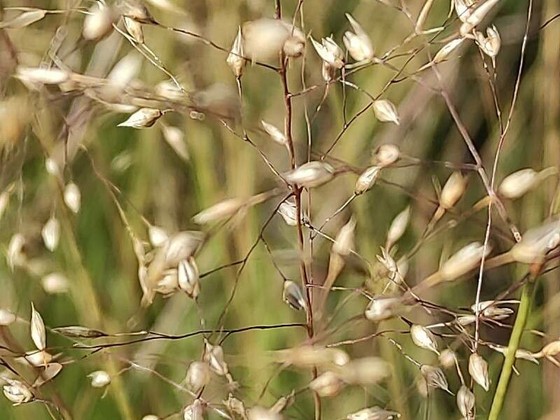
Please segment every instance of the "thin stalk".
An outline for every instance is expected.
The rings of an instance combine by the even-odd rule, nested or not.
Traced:
[[[531,310],[532,301],[534,296],[535,284],[535,279],[531,278],[523,288],[518,313],[509,342],[504,363],[501,372],[488,419],[491,420],[498,420],[504,403],[508,386],[512,373],[515,360],[515,354],[518,349],[525,326]]]

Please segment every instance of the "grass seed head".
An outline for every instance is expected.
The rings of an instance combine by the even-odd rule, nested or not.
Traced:
[[[491,251],[491,246],[485,246],[478,242],[472,242],[462,248],[448,259],[442,266],[439,272],[443,281],[452,281],[474,269],[478,266],[483,257],[488,256]]]
[[[208,363],[200,361],[193,361],[189,366],[186,375],[185,382],[191,391],[196,394],[200,392],[210,381],[210,369]]]
[[[377,406],[372,406],[374,407],[365,408],[353,413],[347,415],[346,418],[348,420],[390,420],[400,418],[400,414],[394,411],[386,410],[382,408]]]
[[[438,388],[443,390],[449,393],[451,393],[449,389],[448,382],[443,371],[439,368],[434,366],[426,365],[422,365],[420,369],[422,374],[426,380],[426,384],[431,388]]]
[[[326,183],[332,179],[334,174],[334,168],[327,163],[319,161],[310,161],[285,174],[284,177],[289,183],[298,185],[302,187],[309,188],[317,187]]]
[[[439,353],[436,339],[433,333],[427,328],[423,326],[419,325],[413,325],[410,329],[411,336],[412,340],[418,347],[429,350],[439,355]]]
[[[461,385],[456,398],[457,406],[461,414],[465,420],[474,420],[475,396],[465,385]]]
[[[396,162],[400,157],[400,151],[399,147],[393,144],[385,144],[378,147],[375,153],[374,158],[376,164],[382,168],[389,166]]]
[[[99,0],[97,3],[91,6],[84,20],[82,31],[83,38],[90,41],[100,41],[111,33],[113,29],[113,24],[115,20],[115,15],[113,9]]]
[[[2,387],[3,392],[6,398],[15,406],[32,401],[34,397],[29,387],[21,381],[5,378],[7,384]]]
[[[376,165],[366,168],[368,169],[364,170],[357,180],[354,189],[354,194],[360,195],[367,191],[373,187],[380,173],[381,167]]]
[[[135,20],[129,17],[124,16],[123,19],[123,23],[125,28],[128,33],[136,43],[140,44],[144,44],[144,35],[143,31],[142,24]]]
[[[306,300],[299,285],[290,280],[285,280],[283,287],[283,300],[292,308],[296,310],[306,310],[307,304]]]
[[[498,188],[498,193],[503,197],[509,199],[515,199],[521,197],[536,186],[539,181],[539,174],[531,168],[526,168],[515,172],[505,177]]]
[[[155,123],[163,114],[159,109],[147,108],[142,108],[130,115],[126,120],[122,122],[117,125],[119,127],[129,127],[139,129],[152,127]]]
[[[330,66],[335,69],[341,69],[344,65],[344,53],[342,50],[331,37],[327,37],[322,39],[320,43],[311,38],[312,43],[314,47],[318,54],[324,62]]]
[[[79,187],[75,183],[71,182],[65,186],[63,195],[64,201],[66,205],[72,212],[76,214],[80,211],[81,205],[81,193]]]
[[[244,58],[243,39],[241,28],[239,26],[236,37],[233,43],[229,54],[226,60],[227,64],[230,68],[235,76],[238,78],[242,76],[244,67],[247,60]]]
[[[467,181],[465,177],[459,172],[453,172],[444,185],[440,194],[439,203],[442,208],[446,210],[452,209],[464,194],[466,190]]]
[[[371,40],[361,26],[351,15],[347,13],[346,17],[352,27],[354,32],[346,31],[343,36],[343,42],[352,58],[358,62],[362,62],[371,61],[374,57],[374,52]]]
[[[90,378],[91,382],[91,386],[95,388],[101,388],[105,387],[111,383],[111,377],[106,371],[100,370],[92,372],[88,375],[86,375]]]
[[[204,405],[201,400],[197,398],[194,402],[186,407],[183,411],[183,420],[203,420],[204,416]]]
[[[334,397],[341,391],[344,386],[344,382],[336,373],[329,371],[323,373],[315,379],[309,384],[309,388],[313,391],[317,393],[321,397]]]
[[[48,220],[43,227],[41,232],[42,238],[46,248],[51,252],[55,250],[58,245],[60,237],[60,224],[58,220],[55,216],[51,216]]]
[[[539,263],[543,261],[547,253],[554,249],[560,245],[560,219],[554,219],[542,225],[529,230],[523,235],[522,240],[514,245],[510,252],[515,261],[528,264]]]
[[[488,365],[484,358],[476,353],[474,353],[469,357],[468,368],[469,373],[474,381],[482,387],[485,391],[489,391],[489,384]]]
[[[400,125],[400,121],[396,107],[391,101],[384,99],[373,101],[373,105],[372,105],[374,113],[377,119],[382,122],[392,122],[397,125]]]

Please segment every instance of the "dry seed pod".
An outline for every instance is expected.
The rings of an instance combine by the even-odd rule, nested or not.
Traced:
[[[390,420],[400,418],[400,414],[398,412],[386,410],[381,408],[377,406],[372,406],[374,407],[365,408],[356,412],[347,415],[346,418],[348,420]]]
[[[160,247],[167,243],[169,236],[167,232],[162,228],[154,225],[150,225],[148,229],[148,234],[150,242],[153,247]]]
[[[381,167],[377,166],[372,166],[364,170],[357,180],[355,185],[354,192],[355,195],[360,195],[372,188],[376,181],[380,173]]]
[[[5,378],[7,385],[3,385],[2,389],[4,394],[6,398],[16,406],[25,403],[32,401],[34,397],[29,387],[21,381]]]
[[[35,367],[40,367],[44,366],[53,360],[53,356],[49,353],[43,350],[44,351],[32,351],[26,352],[23,357],[18,357],[16,360],[25,364],[28,364]]]
[[[546,254],[560,245],[560,219],[556,219],[544,224],[529,230],[523,235],[522,240],[514,245],[510,251],[514,260],[518,262],[529,264],[542,262],[545,258]]]
[[[457,404],[458,408],[464,419],[469,420],[474,420],[475,396],[465,385],[462,385],[459,390],[457,394]]]
[[[129,127],[139,129],[148,128],[154,125],[155,123],[163,114],[159,109],[147,108],[142,108],[131,115],[130,115],[128,119],[118,124],[117,127]]]
[[[515,172],[505,177],[498,188],[498,192],[503,198],[514,199],[521,197],[537,185],[539,181],[539,177],[537,172],[529,167]]]
[[[17,233],[12,236],[8,245],[7,256],[7,264],[12,271],[15,267],[21,266],[25,262],[26,258],[24,251],[25,239],[22,234]]]
[[[474,381],[480,385],[485,391],[489,391],[489,386],[488,365],[486,361],[482,357],[476,353],[474,353],[469,357],[468,370]]]
[[[486,38],[481,32],[475,31],[475,39],[481,50],[487,55],[492,58],[494,58],[498,55],[501,45],[501,38],[497,29],[494,25],[486,29]]]
[[[195,399],[193,403],[187,406],[183,411],[183,420],[203,420],[204,406],[200,399]]]
[[[461,45],[465,38],[458,38],[450,41],[441,48],[434,56],[431,63],[434,64],[438,64],[446,61],[451,54],[453,52]]]
[[[448,382],[443,372],[440,368],[428,365],[422,365],[420,369],[422,374],[426,381],[427,386],[431,388],[438,388],[452,394],[449,389]]]
[[[330,36],[326,38],[322,38],[321,43],[318,42],[311,38],[312,43],[316,51],[323,61],[333,68],[338,69],[342,68],[344,65],[344,54],[342,50]]]
[[[266,122],[263,120],[261,120],[261,124],[266,133],[268,134],[273,141],[281,145],[286,147],[288,144],[288,140],[284,133],[279,129],[275,126]]]
[[[200,282],[199,271],[195,260],[192,256],[186,259],[179,262],[177,272],[178,284],[181,290],[182,290],[190,297],[196,300],[200,292]]]
[[[51,363],[47,364],[39,375],[34,382],[32,386],[33,388],[37,388],[48,382],[58,375],[61,371],[63,367],[62,364],[54,362],[56,363]]]
[[[43,19],[47,14],[47,10],[37,9],[32,9],[22,13],[11,20],[7,21],[0,22],[0,29],[17,29],[26,27],[38,21]]]
[[[437,342],[435,337],[433,333],[428,329],[420,325],[413,325],[410,329],[411,336],[412,340],[418,347],[426,349],[431,351],[439,355],[440,354],[437,347]]]
[[[174,269],[175,270],[166,270],[158,281],[154,289],[155,292],[167,296],[171,295],[179,290],[178,270]]]
[[[240,400],[236,398],[230,393],[227,400],[223,401],[225,406],[229,412],[233,417],[235,419],[239,417],[242,419],[246,420],[247,412],[244,403]]]
[[[60,84],[65,82],[69,79],[69,75],[66,71],[55,68],[31,67],[18,66],[16,70],[16,77],[20,79],[24,83],[32,85],[39,84]]]
[[[145,5],[139,0],[124,0],[120,5],[121,11],[123,16],[130,18],[140,23],[147,24],[155,24],[157,23]]]
[[[41,278],[41,284],[45,292],[49,294],[62,294],[68,292],[70,287],[68,279],[64,275],[60,273],[54,272],[56,273],[51,273]]]
[[[239,198],[233,198],[224,200],[200,212],[193,217],[193,221],[198,225],[206,224],[234,216],[237,213],[246,205],[246,201]]]
[[[346,31],[343,36],[343,41],[349,53],[354,60],[358,62],[369,61],[374,58],[374,52],[371,40],[367,34],[355,19],[348,13],[345,15],[352,27],[355,32]]]
[[[537,358],[532,352],[524,349],[517,349],[515,353],[515,359],[521,359],[526,360],[536,364],[540,364]],[[493,344],[488,344],[488,347],[505,356],[507,356],[508,348],[504,346]]]
[[[284,175],[286,181],[292,184],[296,184],[302,187],[309,188],[317,187],[324,184],[332,179],[335,171],[333,167],[324,162],[318,161],[310,161],[289,172]]]
[[[365,357],[352,360],[337,370],[339,377],[348,384],[361,385],[375,384],[389,377],[391,373],[391,369],[390,364],[378,357]]]
[[[260,406],[255,406],[247,411],[247,420],[282,420],[284,416],[271,410]]]
[[[297,284],[290,280],[285,280],[283,286],[283,300],[292,308],[296,310],[306,310],[307,306],[307,303],[301,289]]]
[[[194,393],[199,393],[210,381],[210,369],[208,363],[200,361],[193,361],[189,366],[186,376],[185,381],[190,390]]]
[[[337,235],[334,242],[332,247],[332,251],[338,255],[343,256],[348,256],[351,252],[354,247],[354,233],[356,225],[356,220],[352,217],[340,230]]]
[[[309,388],[320,396],[323,397],[332,397],[338,394],[343,387],[344,387],[344,383],[340,377],[336,373],[328,371],[319,376],[315,379],[309,384]]]
[[[402,283],[403,279],[403,275],[404,271],[401,273],[401,269],[407,267],[399,267],[399,265],[394,259],[387,251],[384,247],[381,246],[382,256],[377,255],[376,257],[381,264],[382,264],[387,271],[387,276],[390,281],[392,285],[398,285]]]
[[[449,258],[442,266],[439,271],[442,281],[452,281],[476,268],[484,257],[488,256],[491,251],[490,246],[485,246],[478,242],[472,242],[461,249]]]
[[[455,206],[455,205],[463,195],[466,189],[467,179],[459,172],[454,172],[448,179],[442,189],[439,200],[439,204],[442,209],[448,210]]]
[[[246,61],[244,57],[243,44],[243,38],[241,28],[239,26],[237,34],[232,46],[229,54],[226,60],[227,64],[237,78],[241,77],[243,73],[243,69]]]
[[[78,186],[75,183],[71,182],[65,186],[63,195],[64,201],[67,207],[74,213],[78,213],[81,207],[81,194]]]
[[[93,372],[86,376],[91,379],[91,386],[95,388],[102,388],[110,384],[111,380],[111,379],[110,375],[106,372],[102,370],[98,370]]]
[[[227,365],[224,359],[223,348],[218,345],[212,345],[206,341],[205,346],[204,360],[208,363],[210,367],[217,375],[222,376],[226,376],[230,373]]]
[[[397,145],[389,144],[385,144],[378,147],[374,156],[376,162],[378,166],[382,168],[386,167],[396,162],[400,157],[400,150]]]
[[[295,200],[291,199],[287,199],[281,203],[277,211],[282,217],[286,223],[290,226],[297,226],[297,209],[296,205]]]
[[[305,43],[305,35],[297,28],[290,23],[278,19],[264,18],[243,23],[241,30],[243,38],[243,50],[246,57],[250,58],[253,62],[258,61],[265,61],[273,59],[278,59],[279,55],[282,51],[288,56],[293,57],[300,55],[303,50]]]
[[[189,161],[189,153],[184,138],[184,134],[182,130],[177,127],[170,126],[162,124],[162,133],[166,142],[167,142],[179,157],[185,162]]]
[[[45,223],[41,232],[42,238],[46,248],[50,251],[54,251],[58,244],[60,237],[60,224],[57,218],[53,216]]]
[[[81,326],[68,326],[66,327],[61,327],[53,328],[53,332],[54,331],[62,335],[67,337],[78,338],[97,338],[107,336],[107,334],[102,331]]]
[[[31,314],[30,331],[32,340],[38,350],[45,350],[46,346],[46,332],[44,323],[42,318],[40,314],[35,309],[35,308],[32,302],[31,307],[32,312]]]
[[[500,0],[487,0],[473,10],[472,10],[470,14],[461,28],[461,34],[469,33],[471,29],[475,27],[482,22],[482,21],[488,14],[491,10]]]
[[[203,242],[204,237],[203,233],[196,231],[182,231],[172,235],[166,243],[164,248],[161,249],[165,267],[170,268],[177,266],[181,260],[189,258],[196,252]]]
[[[5,191],[1,193],[0,194],[0,220],[1,220],[4,213],[8,206],[9,202],[10,195],[9,192]],[[0,113],[1,115],[1,110]]]
[[[161,419],[157,416],[152,414],[148,414],[148,415],[143,416],[141,420],[159,420]]]
[[[400,122],[397,110],[394,104],[391,101],[384,99],[374,101],[372,105],[374,113],[377,119],[382,122],[392,122],[399,126]]]
[[[407,207],[395,217],[392,222],[387,235],[387,244],[386,246],[388,249],[400,239],[404,233],[408,225],[410,217],[410,207]]]
[[[461,22],[466,22],[473,10],[475,1],[473,0],[453,0],[453,4],[457,15]]]
[[[308,368],[311,367],[322,367],[329,368],[338,366],[338,367],[346,365],[350,361],[348,354],[341,349],[320,347],[322,346],[303,345],[302,346],[276,351],[275,354],[277,362],[292,366]]]
[[[560,353],[560,340],[556,340],[544,346],[540,352],[533,354],[537,358],[546,357],[548,358],[553,357]]]
[[[439,361],[442,367],[449,369],[453,367],[455,367],[457,359],[456,355],[454,351],[450,349],[446,349],[442,350],[439,356]]]
[[[84,20],[82,32],[82,35],[84,39],[92,41],[98,41],[104,38],[112,32],[114,19],[114,15],[113,11],[110,7],[99,1],[90,8]]]
[[[476,304],[471,305],[472,312],[476,314],[479,313],[483,316],[487,318],[498,320],[504,319],[508,317],[515,312],[509,308],[504,308],[498,307],[499,304],[510,303],[520,303],[516,300],[498,301],[490,300],[478,302],[478,308]]]
[[[136,43],[140,44],[144,44],[144,35],[142,27],[142,24],[135,20],[131,18],[125,16],[123,19],[123,23],[125,28],[128,33]]]
[[[389,319],[395,316],[398,309],[401,305],[401,299],[396,297],[379,297],[371,300],[367,307],[365,311],[365,317],[369,320],[374,322],[378,322]]]
[[[332,82],[335,79],[336,75],[336,68],[335,68],[331,66],[327,63],[323,61],[322,63],[321,74],[324,81],[328,83]]]
[[[7,326],[11,324],[16,321],[17,317],[15,314],[8,310],[0,308],[0,326]]]

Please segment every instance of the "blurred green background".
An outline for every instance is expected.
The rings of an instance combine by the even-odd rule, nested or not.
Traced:
[[[201,229],[190,220],[196,213],[227,197],[246,197],[275,187],[278,182],[258,153],[259,149],[281,173],[290,169],[286,151],[268,139],[258,124],[261,119],[282,128],[285,114],[282,86],[277,73],[259,66],[247,66],[242,78],[243,94],[239,108],[236,81],[225,61],[228,54],[191,37],[144,24],[145,42],[197,102],[210,105],[203,118],[188,112],[170,112],[146,131],[116,127],[128,117],[80,92],[62,92],[56,86],[30,90],[14,77],[16,62],[32,67],[49,60],[49,48],[74,72],[104,78],[124,56],[136,53],[140,66],[131,78],[147,90],[169,77],[142,57],[116,31],[100,42],[81,42],[83,15],[73,9],[91,7],[88,1],[0,0],[4,21],[18,14],[10,7],[35,7],[61,11],[24,28],[0,30],[0,66],[1,124],[20,121],[22,127],[13,140],[0,128],[0,192],[9,192],[9,202],[0,220],[0,248],[6,255],[13,234],[23,234],[25,263],[11,270],[4,258],[0,260],[0,307],[18,314],[18,322],[0,329],[0,345],[21,351],[33,349],[27,326],[32,301],[48,327],[81,325],[111,333],[148,330],[179,335],[200,329],[201,315],[210,330],[306,321],[304,313],[292,310],[282,300],[282,278],[272,263],[273,259],[287,278],[300,282],[296,231],[276,216],[262,233],[273,255],[259,242],[238,279],[238,290],[221,324],[217,324],[236,281],[239,264],[205,276],[197,304],[180,292],[167,299],[157,296],[150,308],[142,308],[137,264],[129,234],[110,192],[115,194],[136,237],[148,241],[145,219],[169,232]],[[426,86],[439,86],[431,69],[411,77],[458,27],[455,17],[448,18],[450,1],[435,1],[425,27],[448,25],[442,35],[420,37],[395,51],[389,65],[369,65],[347,78],[373,96],[381,95],[397,104],[401,125],[378,122],[369,109],[346,129],[331,154],[333,164],[366,168],[377,145],[396,143],[403,154],[420,160],[414,165],[383,170],[382,181],[328,224],[324,231],[333,238],[352,213],[357,220],[356,251],[374,266],[392,219],[409,204],[413,213],[410,225],[398,246],[399,256],[416,246],[437,204],[434,185],[442,185],[451,172],[442,161],[460,165],[474,162],[440,94]],[[68,364],[54,380],[40,388],[42,396],[63,406],[75,419],[140,418],[147,414],[178,416],[193,398],[173,385],[183,381],[189,363],[202,357],[203,337],[145,342],[104,350],[85,357],[89,352],[72,349],[72,341],[50,332],[46,344]],[[517,103],[497,167],[497,180],[518,169],[560,165],[560,27],[555,20],[541,30],[541,25],[558,12],[558,1],[534,1]],[[340,419],[361,408],[376,405],[399,411],[406,418],[442,419],[459,418],[454,397],[437,389],[424,399],[414,385],[421,373],[384,337],[342,347],[354,358],[377,354],[391,363],[394,372],[390,380],[371,387],[347,387],[335,398],[323,400],[324,419]],[[298,164],[305,161],[309,152],[316,158],[330,146],[347,122],[371,101],[367,95],[337,83],[331,85],[321,110],[314,114],[324,92],[319,58],[309,42],[303,57],[289,61],[289,84],[293,93],[318,84],[314,90],[294,98],[293,132]],[[291,327],[263,331],[254,330],[229,336],[222,344],[232,375],[240,386],[235,395],[248,405],[270,406],[279,398],[307,386],[312,371],[289,367],[279,373],[273,351],[305,342],[305,328]],[[330,35],[340,44],[349,25],[343,14],[351,13],[371,36],[378,57],[403,41],[414,29],[406,13],[417,17],[422,2],[310,0],[303,2],[295,24],[316,39]],[[438,67],[445,86],[490,173],[500,134],[488,76],[477,48],[471,41]],[[186,29],[229,49],[241,22],[275,15],[274,1],[147,1],[154,18],[165,25]],[[412,285],[436,271],[441,262],[467,242],[484,239],[487,211],[463,218],[485,193],[477,174],[471,172],[467,192],[451,216],[459,222],[424,242],[410,261],[407,283]],[[512,378],[503,419],[560,418],[558,369],[545,360],[538,366],[521,360],[517,365],[522,375]],[[505,121],[512,103],[528,9],[527,1],[503,0],[487,19],[499,28],[503,46],[497,58],[495,86]],[[352,318],[363,313],[368,299],[350,291],[331,292],[329,306],[337,329],[321,339],[322,345],[389,329],[408,355],[423,363],[437,364],[437,356],[413,346],[403,320],[392,320],[379,325]],[[245,258],[281,196],[254,207],[235,226],[209,229],[209,238],[196,257],[201,273]],[[545,337],[527,333],[521,347],[536,351],[559,335],[557,270],[542,276],[528,327],[545,333]],[[505,204],[509,215],[522,232],[550,216],[559,185],[552,177],[520,199]],[[345,173],[312,193],[310,221],[318,226],[351,196],[357,176]],[[477,281],[474,274],[463,281],[432,291],[427,298],[452,310],[473,305]],[[486,273],[481,298],[490,300],[523,277],[525,267],[511,265]],[[335,284],[355,288],[366,282],[375,294],[382,288],[370,277],[362,260],[352,258]],[[478,418],[486,418],[503,356],[483,346],[482,353],[491,366],[491,392],[476,389]],[[50,418],[43,404],[35,403],[15,407],[0,397],[0,419]],[[313,279],[319,284],[325,279],[331,243],[319,237],[314,240]],[[61,223],[60,246],[52,253],[44,248],[40,230],[53,213]],[[312,393],[302,391],[284,414],[286,418],[309,419],[313,417]],[[491,241],[497,254],[514,244],[506,224],[494,213]],[[71,180],[80,187],[82,202],[79,214],[72,214],[63,204],[62,187]],[[69,282],[68,293],[48,294],[40,279],[50,272],[62,272]],[[227,382],[215,376],[202,397],[216,405],[227,398]],[[241,119],[226,119],[239,134],[245,128],[256,147],[235,136],[212,113],[216,110],[243,114]],[[164,139],[164,126],[179,127],[188,156],[180,156]],[[86,375],[103,368],[114,378],[106,390],[92,388]],[[507,346],[508,328],[482,327],[482,339]],[[470,350],[459,339],[440,340],[457,350],[464,375]],[[33,379],[33,370],[16,363],[10,353],[0,349],[0,360]],[[436,323],[439,318],[416,308],[406,318],[421,324]],[[46,173],[45,158],[55,159],[63,170],[60,179]],[[282,1],[283,15],[291,21],[298,2]],[[454,369],[445,372],[453,392],[461,384]],[[108,180],[121,191],[114,192],[102,179]]]

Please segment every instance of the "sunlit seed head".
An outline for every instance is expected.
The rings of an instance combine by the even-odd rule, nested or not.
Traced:
[[[27,84],[33,85],[36,84],[41,84],[54,85],[66,82],[69,78],[69,72],[55,68],[31,67],[18,66],[16,70],[16,77]]]
[[[197,224],[201,225],[210,223],[232,217],[245,205],[245,200],[238,198],[233,198],[224,200],[200,212],[193,217],[193,221]]]
[[[356,222],[354,218],[351,218],[340,230],[337,235],[334,243],[332,247],[332,251],[337,254],[343,256],[348,256],[351,252],[355,246],[354,243]]]
[[[375,165],[367,168],[361,173],[356,182],[354,189],[354,192],[357,196],[366,192],[374,186],[376,181],[379,176],[380,171],[381,167]]]
[[[79,187],[75,183],[71,182],[65,186],[63,197],[64,197],[64,201],[67,207],[74,213],[78,213],[81,207],[81,193]]]
[[[6,309],[0,308],[0,326],[7,326],[11,324],[17,320],[17,316],[13,313],[10,311]]]
[[[315,379],[309,384],[309,388],[320,396],[323,397],[332,397],[337,395],[341,391],[344,386],[344,383],[340,377],[336,373],[329,371],[322,374]]]
[[[548,252],[556,248],[560,245],[560,219],[554,219],[550,221],[529,230],[522,235],[522,240],[514,245],[510,251],[515,261],[528,264],[542,262],[546,256]]]
[[[332,179],[334,174],[334,168],[325,162],[317,161],[312,161],[306,163],[291,171],[285,174],[284,177],[289,183],[298,185],[302,187],[309,188],[317,187],[326,183]]]
[[[318,54],[324,62],[335,69],[341,69],[344,65],[344,54],[342,50],[331,37],[327,37],[322,39],[320,43],[311,38],[312,43],[314,47]]]
[[[440,274],[443,281],[452,281],[474,269],[478,266],[483,257],[486,257],[491,251],[491,246],[485,246],[478,242],[472,242],[462,248],[448,259],[442,266],[439,271]]]
[[[449,389],[448,382],[443,371],[439,368],[434,366],[426,365],[422,365],[420,370],[424,377],[429,388],[438,388],[443,390],[450,393]]]
[[[374,155],[374,159],[377,165],[381,167],[381,168],[389,166],[396,162],[400,157],[400,151],[399,147],[393,144],[385,144],[378,147]]]
[[[148,229],[148,234],[150,242],[153,247],[160,247],[164,245],[169,240],[169,236],[167,232],[162,228],[154,225],[150,225]]]
[[[68,279],[63,274],[56,272],[46,275],[41,278],[41,284],[45,292],[49,294],[62,294],[68,292],[70,288],[70,284]]]
[[[391,101],[385,99],[381,99],[373,102],[372,106],[375,115],[378,120],[384,122],[391,122],[399,126],[400,121],[396,107]]]
[[[128,33],[136,43],[140,44],[144,44],[144,35],[143,31],[142,24],[135,20],[131,18],[125,16],[123,19],[124,27]]]
[[[306,300],[299,285],[290,280],[285,280],[283,286],[283,300],[292,308],[296,310],[306,310],[307,306]]]
[[[439,361],[442,367],[449,369],[455,367],[457,357],[454,351],[450,349],[446,349],[442,350],[439,356]]]
[[[237,34],[232,46],[229,54],[226,60],[227,64],[230,68],[236,77],[241,77],[243,73],[244,66],[246,61],[244,57],[243,41],[243,37],[241,27],[239,27]]]
[[[413,325],[410,329],[411,336],[412,340],[418,347],[429,350],[437,354],[439,354],[437,343],[436,339],[433,333],[427,328],[423,326],[419,325]]]
[[[58,245],[60,237],[60,224],[58,220],[55,216],[52,216],[44,225],[41,232],[42,238],[46,248],[50,251],[54,251]]]
[[[489,386],[488,365],[486,361],[481,356],[474,352],[469,358],[468,369],[469,373],[475,382],[481,386],[485,391],[489,391]]]
[[[346,16],[354,32],[348,31],[343,35],[343,42],[352,58],[358,62],[362,62],[371,61],[374,57],[374,52],[371,40],[367,34],[356,20],[351,15],[347,13]]]
[[[464,419],[469,420],[474,419],[475,395],[464,385],[462,385],[457,393],[456,402],[459,410]]]
[[[389,319],[395,316],[397,310],[401,303],[400,298],[392,297],[381,297],[377,298],[373,298],[368,305],[365,311],[365,317],[369,320],[374,322],[378,322]]]
[[[285,146],[288,144],[288,140],[284,133],[279,129],[275,126],[263,120],[261,120],[261,124],[263,128],[270,138],[275,142],[283,146]]]
[[[369,385],[378,383],[388,378],[391,374],[391,367],[389,363],[378,357],[370,356],[351,360],[337,371],[338,375],[348,384],[361,385]]]
[[[95,388],[102,388],[110,384],[111,383],[111,379],[110,375],[106,372],[102,370],[98,370],[93,372],[88,375],[86,375],[90,378],[91,382],[91,386]]]
[[[205,387],[210,381],[210,369],[208,363],[200,361],[193,361],[189,366],[186,376],[185,381],[187,385],[192,392],[197,393]]]
[[[89,10],[84,20],[82,32],[84,39],[92,41],[98,41],[104,38],[112,32],[115,15],[112,8],[99,1],[89,8]]]
[[[32,392],[28,386],[24,383],[20,381],[6,378],[5,381],[8,383],[2,387],[3,392],[6,398],[15,405],[18,405],[32,401],[34,397]]]
[[[141,109],[130,115],[129,118],[122,122],[117,125],[119,127],[129,127],[139,129],[152,127],[155,123],[163,114],[159,109],[147,108],[141,108]]]
[[[185,292],[188,296],[196,300],[200,292],[200,282],[199,271],[195,260],[192,256],[179,262],[177,270],[178,274],[177,275],[179,288]]]
[[[455,205],[465,193],[467,182],[466,178],[459,172],[453,172],[444,185],[442,189],[439,201],[440,206],[444,209],[448,210],[455,206]]]
[[[400,239],[405,232],[409,222],[410,218],[410,207],[407,207],[395,217],[391,223],[387,236],[387,247],[389,248]]]
[[[348,420],[389,420],[401,418],[398,412],[387,410],[377,406],[372,406],[374,407],[365,408],[355,412],[347,415],[346,418]]]
[[[457,38],[450,41],[441,48],[434,56],[432,60],[432,64],[438,64],[443,62],[447,60],[450,56],[463,42],[465,38]]]
[[[539,181],[539,177],[537,172],[531,168],[525,168],[527,169],[522,169],[511,174],[504,178],[498,188],[498,192],[503,198],[514,199],[519,198],[535,187]]]

